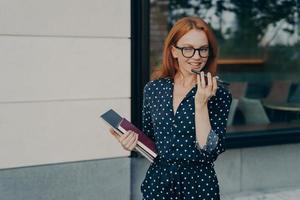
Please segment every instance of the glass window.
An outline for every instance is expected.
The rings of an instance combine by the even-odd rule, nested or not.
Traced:
[[[241,1],[237,0],[189,0],[185,1],[177,0],[151,0],[150,5],[150,61],[151,71],[160,65],[163,41],[169,29],[176,20],[184,16],[200,16],[212,27],[217,38],[220,50],[219,63],[219,77],[231,83],[229,89],[233,96],[233,100],[228,121],[228,133],[233,134],[237,132],[283,129],[294,127],[300,127],[300,84],[299,80],[300,74],[300,35],[299,6],[296,0],[276,0],[272,1],[254,0]]]

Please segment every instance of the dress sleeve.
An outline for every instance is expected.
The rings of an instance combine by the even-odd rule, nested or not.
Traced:
[[[204,155],[204,157],[211,161],[215,161],[220,154],[225,151],[225,143],[224,145],[225,139],[226,129],[228,116],[232,99],[232,97],[229,91],[225,89],[221,89],[219,93],[220,94],[215,97],[216,98],[215,103],[212,104],[211,107],[209,115],[212,129],[211,130],[208,136],[206,144],[202,147],[201,148],[197,142],[196,141],[196,146],[200,153]]]
[[[208,135],[207,141],[205,145],[202,148],[196,140],[196,148],[197,146],[198,150],[201,150],[206,151],[210,153],[211,152],[217,147],[219,140],[219,138],[216,132],[212,129],[211,129],[209,134]]]
[[[151,117],[150,106],[150,102],[151,96],[149,95],[150,91],[149,85],[148,84],[144,87],[143,96],[143,100],[142,117],[142,122],[143,126],[142,129],[144,133],[154,141],[154,132],[153,125]]]

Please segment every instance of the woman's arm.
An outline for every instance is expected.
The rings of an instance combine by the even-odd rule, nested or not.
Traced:
[[[219,89],[217,94],[215,97],[216,89],[216,82],[215,78],[211,78],[210,74],[208,74],[208,84],[206,85],[203,84],[203,79],[199,77],[201,86],[199,91],[198,96],[195,96],[195,118],[196,140],[196,145],[202,155],[206,158],[212,161],[216,160],[217,156],[221,153],[225,151],[224,143],[224,139],[226,131],[226,126],[231,102],[232,98],[230,93],[226,89],[222,88]],[[208,99],[210,99],[210,95],[214,96],[214,105],[208,105]]]
[[[224,145],[226,131],[227,121],[231,103],[232,99],[231,95],[229,91],[223,88],[218,91],[217,95],[211,105],[208,105],[210,112],[209,111],[209,116],[211,128],[208,132],[206,138],[206,142],[203,146],[197,145],[197,147],[202,155],[211,161],[215,161],[217,159],[218,155],[225,151],[225,143]],[[199,128],[199,124],[196,124],[196,128],[198,126]]]
[[[211,126],[209,118],[208,109],[208,108],[207,104],[195,104],[195,121],[196,139],[198,144],[200,148],[203,148],[207,143],[207,139],[209,134],[211,130]]]
[[[198,145],[202,148],[206,145],[208,136],[211,130],[210,117],[209,119],[208,107],[207,105],[210,98],[216,94],[217,87],[217,83],[216,78],[211,76],[211,75],[208,71],[207,76],[207,84],[204,76],[204,72],[201,72],[201,73],[197,75],[197,91],[195,95],[195,121],[196,137],[196,141]]]

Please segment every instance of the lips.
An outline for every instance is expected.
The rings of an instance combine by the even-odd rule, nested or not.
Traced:
[[[202,62],[188,62],[188,64],[192,66],[194,68],[198,68],[202,66]]]
[[[201,64],[201,62],[189,62],[190,66],[191,65],[197,66]]]

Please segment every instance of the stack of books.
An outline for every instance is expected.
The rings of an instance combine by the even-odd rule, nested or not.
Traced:
[[[154,142],[144,133],[125,118],[120,116],[119,114],[112,109],[111,109],[104,113],[100,116],[104,121],[105,123],[114,129],[116,133],[120,136],[130,130],[138,134],[138,140],[135,149],[148,159],[151,163],[157,156],[157,150]]]

